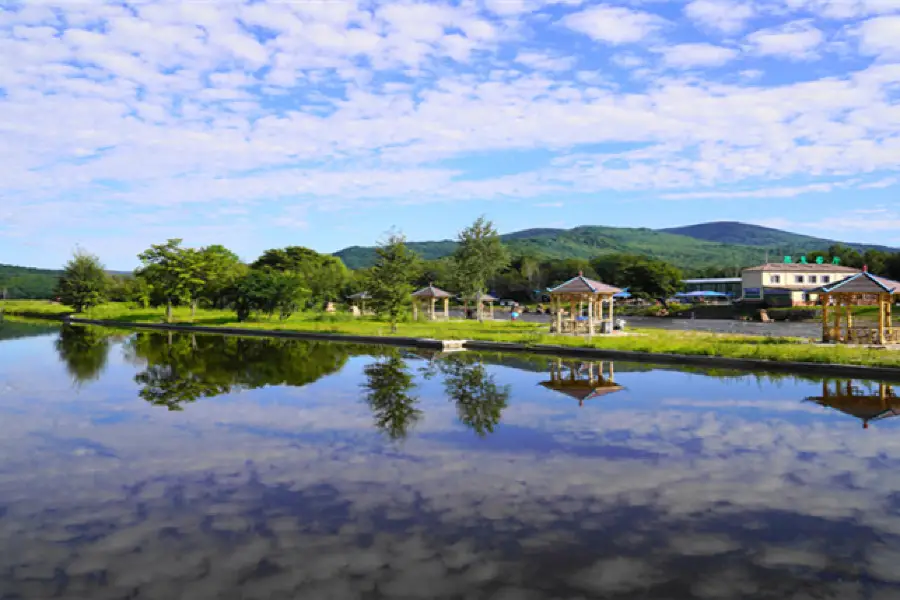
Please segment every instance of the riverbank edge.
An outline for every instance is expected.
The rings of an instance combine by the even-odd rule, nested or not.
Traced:
[[[710,355],[695,355],[643,352],[611,349],[471,340],[464,340],[463,348],[470,350],[513,352],[567,357],[618,360],[646,363],[695,365],[732,368],[753,371],[772,371],[850,377],[869,379],[886,379],[900,381],[900,369],[895,368],[831,363],[820,363],[725,357]],[[160,323],[142,323],[111,320],[76,318],[66,315],[43,315],[39,318],[69,323],[128,329],[142,329],[239,336],[288,338],[436,349],[443,349],[446,340],[397,336],[372,336],[287,330],[272,330]]]

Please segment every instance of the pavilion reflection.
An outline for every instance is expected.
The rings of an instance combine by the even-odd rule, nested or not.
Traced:
[[[579,406],[583,406],[585,401],[626,389],[614,381],[614,365],[613,361],[587,362],[573,362],[556,359],[550,361],[550,380],[539,383],[544,387],[561,393],[578,400]]]
[[[898,398],[893,385],[882,382],[870,382],[854,380],[822,380],[822,396],[811,396],[804,400],[837,410],[861,420],[863,427],[867,429],[870,422],[879,421],[893,417],[900,416],[900,398]]]

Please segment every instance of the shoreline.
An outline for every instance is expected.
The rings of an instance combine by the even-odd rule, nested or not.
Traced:
[[[716,366],[753,371],[785,372],[900,381],[900,369],[893,367],[870,366],[838,363],[826,363],[743,358],[699,354],[695,355],[660,352],[649,352],[604,348],[478,340],[453,340],[467,350],[525,353],[587,359],[610,359],[646,363]],[[239,328],[224,326],[209,326],[178,323],[154,323],[72,317],[68,315],[43,315],[27,315],[27,317],[66,323],[126,329],[140,329],[189,333],[301,339],[438,349],[443,349],[448,340],[403,336],[365,335],[295,330]]]

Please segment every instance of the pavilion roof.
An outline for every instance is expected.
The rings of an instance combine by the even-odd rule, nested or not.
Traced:
[[[546,381],[539,384],[547,388],[564,394],[581,401],[601,396],[619,391],[624,389],[624,387],[614,383],[602,381],[591,383],[584,381]]]
[[[624,291],[619,288],[594,280],[584,277],[581,273],[579,275],[549,290],[550,295],[567,294],[615,294]]]
[[[886,402],[876,396],[863,396],[823,397],[806,397],[807,401],[814,402],[822,406],[834,409],[864,421],[873,421],[900,416],[900,407],[896,403],[896,399],[890,397]]]
[[[481,302],[495,302],[499,299],[490,294],[486,293],[481,295]],[[476,301],[476,295],[467,296],[459,295],[458,298],[462,299],[466,299],[472,301]]]
[[[426,287],[416,291],[411,294],[413,297],[426,298],[450,298],[451,294],[443,290],[432,285]]]
[[[881,293],[900,294],[900,282],[877,276],[865,271],[863,271],[837,282],[815,288],[808,292],[817,293],[848,292],[849,293]]]

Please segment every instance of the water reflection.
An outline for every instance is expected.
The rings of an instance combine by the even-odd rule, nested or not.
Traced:
[[[819,380],[634,365],[469,353],[426,357],[379,348],[290,341],[140,334],[123,345],[114,340],[99,379],[71,391],[65,363],[47,338],[30,383],[0,397],[0,599],[294,599],[466,598],[492,600],[816,598],[889,600],[900,596],[900,534],[899,419],[883,420],[865,432],[840,411],[826,410],[803,398],[895,405],[893,391],[860,381],[823,383]],[[144,389],[159,390],[164,403],[195,397],[200,384],[205,395],[253,388],[214,402],[195,401],[183,412],[160,411],[137,397]],[[572,391],[572,378],[594,391],[620,388],[580,408],[547,382]],[[21,375],[0,361],[0,393]],[[15,352],[17,341],[0,345],[0,354]]]
[[[883,420],[893,417],[900,416],[900,400],[897,396],[893,385],[883,382],[872,382],[844,379],[823,380],[821,395],[807,397],[806,400],[824,406],[829,407],[856,418],[860,420],[864,429],[868,428],[870,422]]]
[[[585,401],[625,389],[614,381],[615,368],[612,361],[589,362],[573,362],[557,359],[550,361],[550,380],[541,382],[542,386],[562,393],[578,400],[579,406],[583,406]]]
[[[107,365],[111,344],[112,333],[101,329],[66,325],[61,325],[55,345],[57,351],[68,372],[76,384],[80,384],[98,379],[102,374]]]
[[[391,351],[381,358],[363,368],[366,378],[364,386],[367,392],[366,398],[374,416],[375,426],[393,440],[405,439],[410,428],[422,418],[422,411],[415,407],[419,399],[408,392],[414,388],[413,379],[407,364],[401,357],[399,351]]]
[[[494,376],[488,373],[482,357],[473,353],[459,353],[450,355],[432,362],[423,371],[426,378],[434,377],[439,372],[443,379],[445,395],[456,404],[458,418],[466,426],[482,437],[494,432],[508,403],[511,386],[497,386]]]

